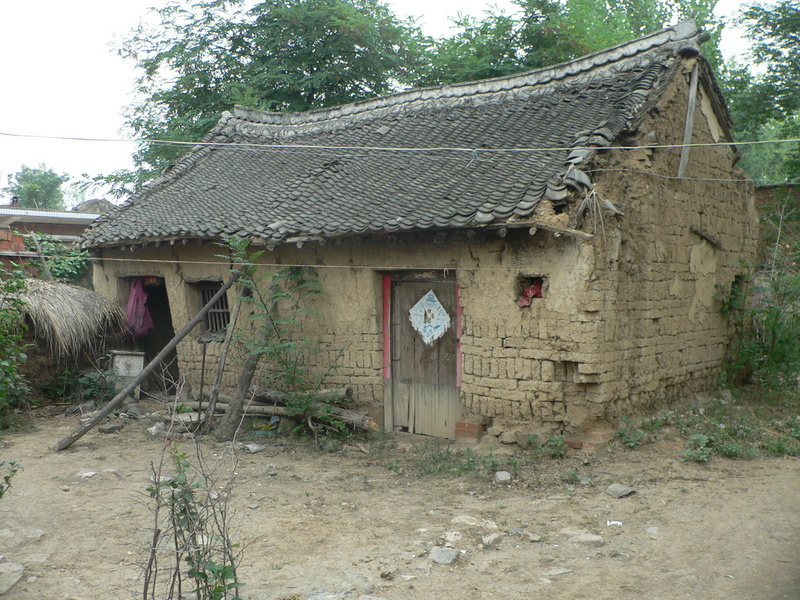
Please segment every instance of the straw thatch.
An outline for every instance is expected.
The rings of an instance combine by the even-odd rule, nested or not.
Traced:
[[[32,279],[27,282],[27,290],[19,295],[25,303],[23,309],[28,318],[37,342],[45,345],[53,357],[59,360],[77,359],[84,353],[95,352],[102,347],[106,334],[120,331],[123,323],[122,310],[97,293],[87,289],[66,284]]]
[[[116,205],[105,199],[90,199],[79,204],[72,209],[75,212],[95,213],[102,214],[116,207]]]

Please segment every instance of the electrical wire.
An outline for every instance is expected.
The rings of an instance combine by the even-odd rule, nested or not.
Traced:
[[[405,271],[410,269],[409,265],[397,266],[370,265],[331,264],[279,263],[262,262],[256,263],[236,263],[213,261],[166,259],[120,258],[115,257],[79,256],[68,257],[64,256],[54,257],[44,256],[45,261],[56,258],[60,261],[88,261],[100,263],[108,262],[137,263],[181,266],[188,265],[215,266],[233,270],[247,267],[264,268],[311,268],[320,270],[335,269],[365,270],[382,272]],[[432,270],[441,271],[468,271],[473,272],[484,271],[511,271],[515,272],[519,270],[513,267],[459,266],[443,266],[427,265],[423,266],[413,267],[413,270],[422,271]],[[587,272],[584,269],[567,268],[562,270],[573,272]],[[31,256],[31,260],[43,260],[38,256]]]
[[[697,147],[743,146],[785,143],[800,143],[800,138],[789,138],[774,140],[766,140],[723,142],[707,142],[683,144],[650,144],[642,146],[586,146],[498,148],[431,147],[346,146],[287,144],[269,144],[234,142],[229,143],[215,142],[189,142],[165,140],[147,140],[79,137],[35,135],[0,132],[0,136],[21,138],[88,142],[119,143],[146,143],[164,145],[221,148],[231,148],[275,150],[320,150],[412,153],[417,152],[464,152],[473,155],[484,153],[519,153],[571,151],[577,149],[610,150],[669,149],[679,149]]]

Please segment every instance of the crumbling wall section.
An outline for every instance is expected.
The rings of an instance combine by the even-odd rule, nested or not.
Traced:
[[[489,252],[478,268],[464,271],[459,278],[463,308],[463,334],[461,338],[463,361],[462,395],[465,409],[476,418],[501,423],[527,422],[534,431],[557,433],[572,429],[590,413],[597,397],[599,374],[602,370],[600,354],[601,321],[590,275],[594,270],[595,253],[592,245],[572,239],[556,238],[550,233],[539,230],[532,239],[525,229],[504,243],[508,253]],[[530,306],[520,306],[521,281],[540,276],[544,279],[543,297],[532,300]]]
[[[743,275],[754,260],[757,221],[751,183],[733,165],[733,156],[725,142],[705,90],[701,87],[694,116],[692,144],[720,144],[690,147],[686,173],[678,177],[681,148],[634,148],[609,152],[594,164],[603,177],[597,182],[596,193],[617,203],[626,215],[618,219],[605,255],[604,276],[612,284],[607,300],[607,328],[604,342],[608,364],[605,419],[613,421],[621,416],[651,410],[717,387],[725,362],[731,332],[720,310],[720,296],[729,293],[737,276]],[[690,59],[649,117],[641,125],[637,134],[649,144],[668,146],[682,144],[691,71],[696,62]]]

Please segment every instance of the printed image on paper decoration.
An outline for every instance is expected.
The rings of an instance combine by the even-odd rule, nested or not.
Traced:
[[[443,336],[450,326],[450,317],[432,290],[431,290],[420,299],[409,311],[409,315],[412,326],[421,336],[424,343],[429,345]]]

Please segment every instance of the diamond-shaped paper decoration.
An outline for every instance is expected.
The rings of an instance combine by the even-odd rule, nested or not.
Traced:
[[[450,326],[450,317],[432,290],[431,290],[420,299],[409,311],[409,315],[412,326],[421,336],[423,341],[426,345],[430,345],[436,340],[443,336]]]

